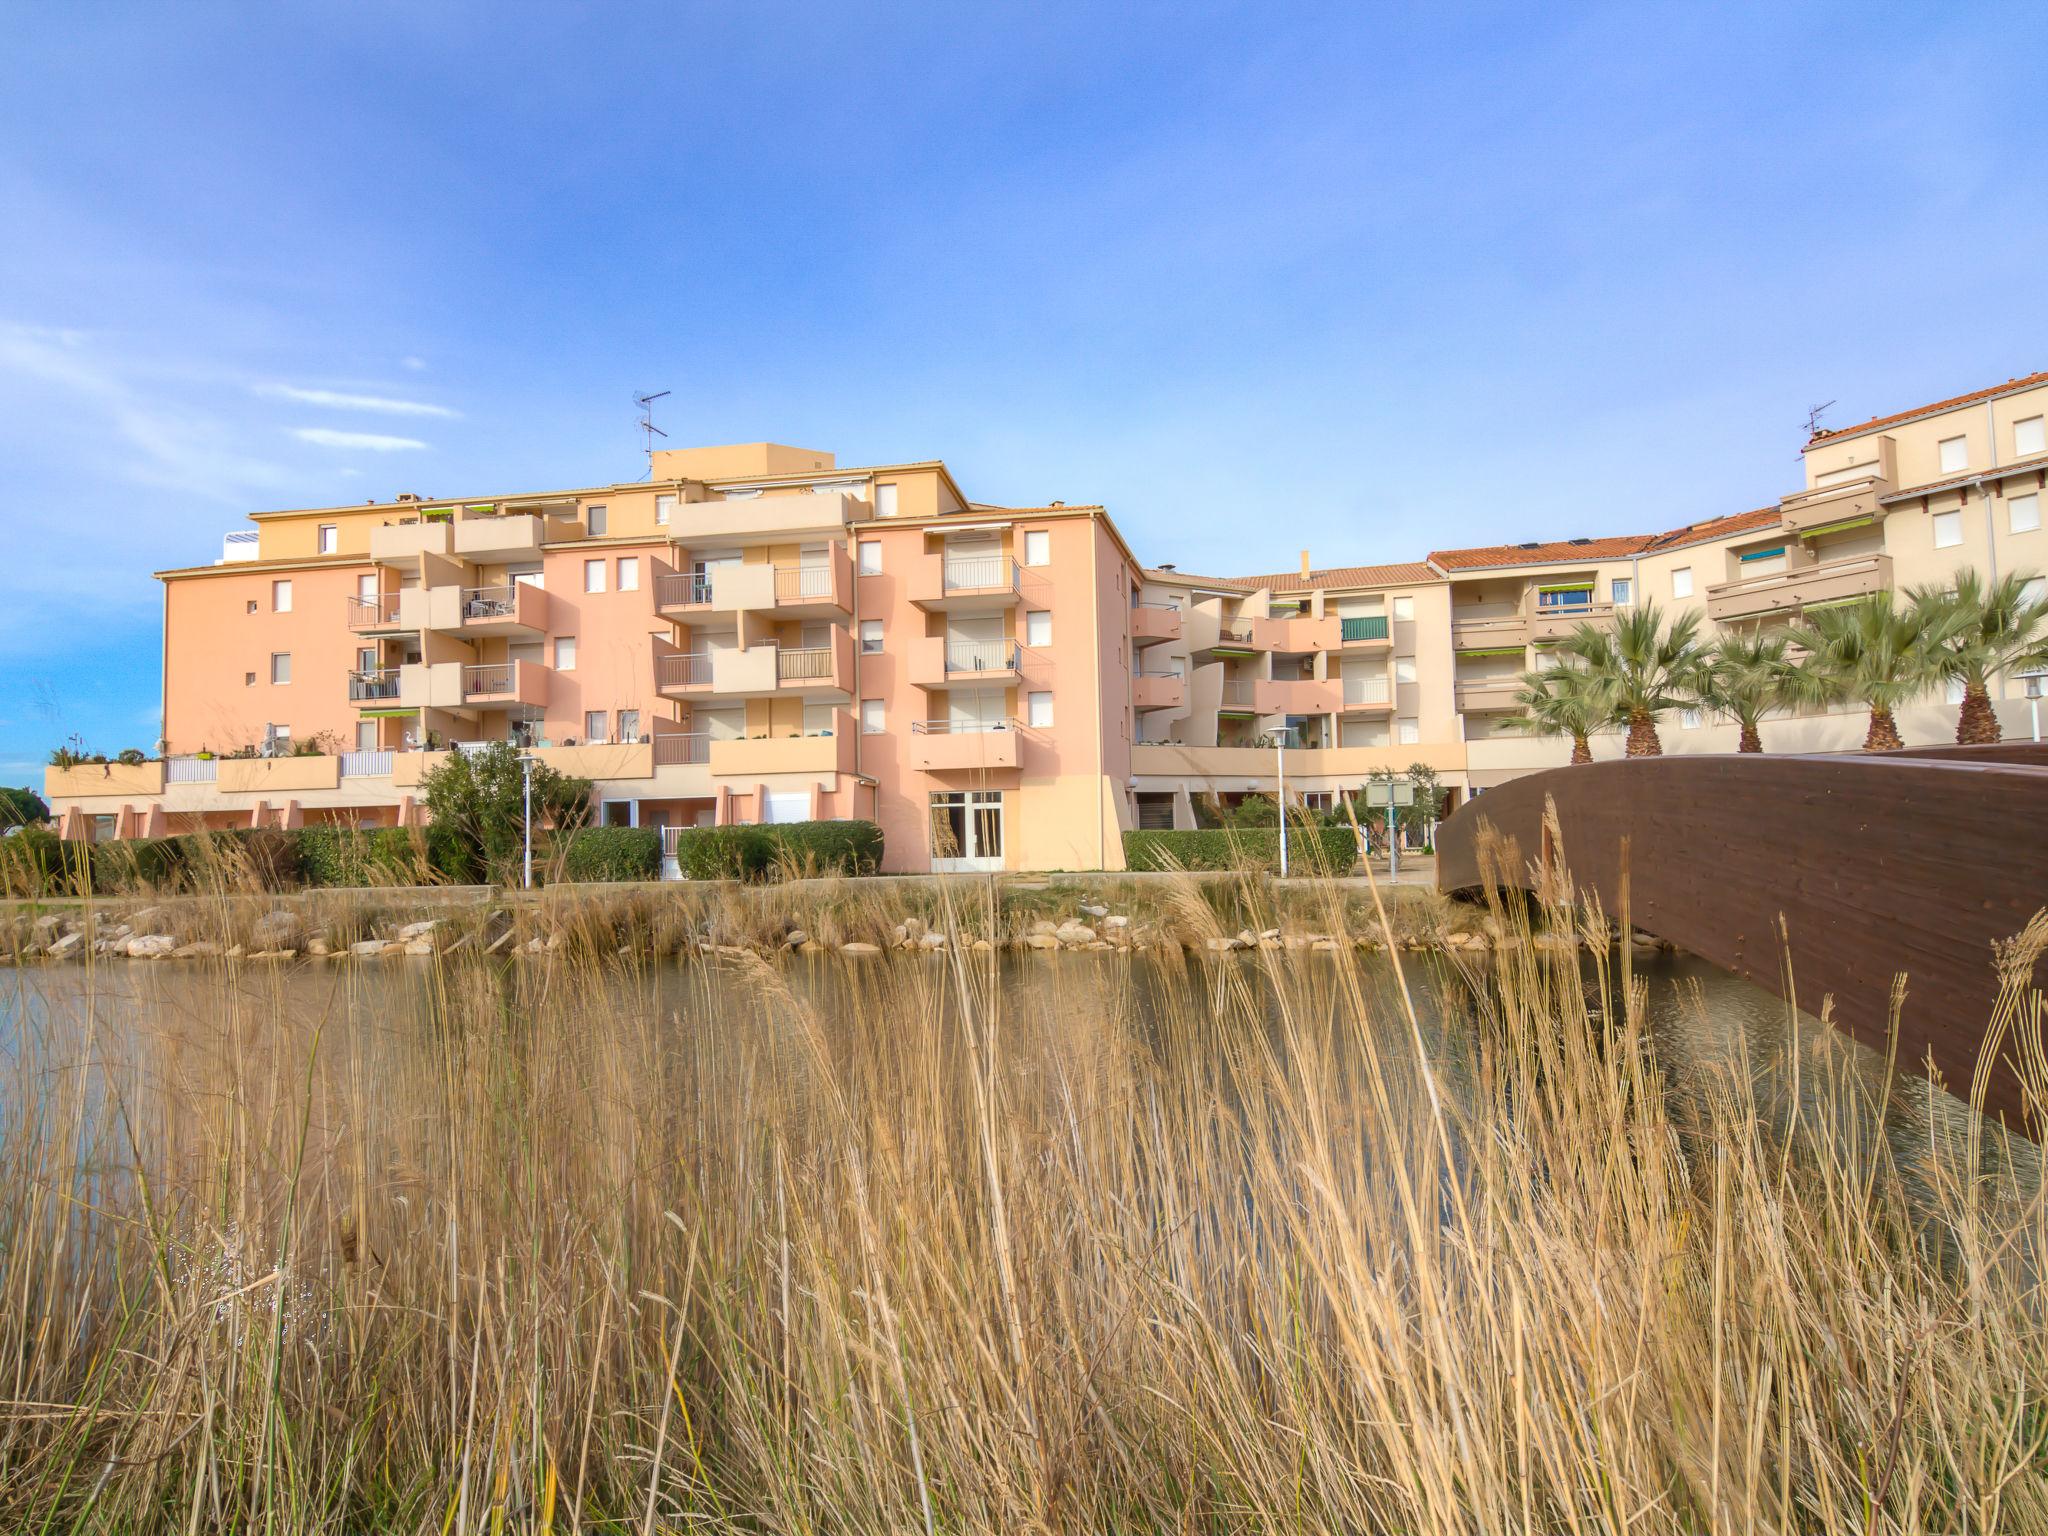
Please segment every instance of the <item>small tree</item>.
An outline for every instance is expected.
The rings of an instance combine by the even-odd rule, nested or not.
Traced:
[[[30,788],[0,787],[0,828],[33,824],[49,820],[48,805]]]
[[[1700,615],[1688,611],[1666,626],[1662,611],[1653,603],[1646,603],[1617,616],[1610,631],[1583,622],[1559,650],[1582,661],[1609,689],[1617,718],[1628,723],[1626,754],[1629,758],[1662,755],[1656,720],[1668,710],[1685,707],[1698,699],[1704,653],[1698,639]]]
[[[1516,700],[1521,713],[1502,717],[1503,729],[1541,737],[1567,737],[1572,741],[1571,765],[1591,763],[1589,735],[1614,723],[1615,709],[1611,690],[1604,679],[1579,666],[1558,665],[1541,672],[1523,672]]]
[[[524,833],[524,780],[520,756],[508,743],[496,742],[480,752],[454,752],[430,769],[421,780],[422,802],[431,820],[431,837],[492,883],[511,883],[520,868]],[[532,807],[536,828],[570,829],[582,825],[589,817],[591,786],[588,780],[570,778],[538,762],[532,766]]]
[[[1700,702],[1708,709],[1740,725],[1739,753],[1762,753],[1760,722],[1764,715],[1793,701],[1796,679],[1785,634],[1760,634],[1726,636],[1709,654],[1701,673]]]
[[[1897,608],[1889,594],[1879,594],[1840,606],[1818,609],[1790,631],[1790,640],[1807,653],[1796,669],[1795,688],[1800,698],[1820,705],[1859,704],[1870,712],[1864,751],[1896,750],[1904,745],[1896,725],[1895,712],[1922,695],[1941,678],[1948,664],[1945,648],[1961,623],[1952,611],[1908,611]]]
[[[1953,590],[1922,586],[1909,591],[1910,615],[1927,631],[1938,636],[1939,666],[1944,676],[1964,685],[1955,740],[1964,745],[1990,745],[2002,741],[2002,731],[1990,698],[1989,681],[1995,674],[2048,664],[2048,599],[2029,600],[2027,590],[2033,579],[2030,573],[2014,573],[1988,585],[1972,567],[1957,572]]]

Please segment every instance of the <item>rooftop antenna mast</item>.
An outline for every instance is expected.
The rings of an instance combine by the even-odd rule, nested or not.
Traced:
[[[656,437],[666,439],[667,434],[653,423],[652,403],[666,397],[672,392],[664,390],[659,392],[640,394],[634,397],[641,413],[637,426],[643,437],[643,450],[648,458],[648,469],[651,477],[653,444]]]
[[[1821,431],[1821,419],[1824,413],[1838,402],[1831,401],[1809,407],[1807,427],[1809,440]]]

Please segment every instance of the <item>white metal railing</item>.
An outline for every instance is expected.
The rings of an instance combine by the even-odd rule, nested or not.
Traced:
[[[713,583],[709,575],[683,572],[658,576],[656,583],[656,601],[659,608],[707,605],[711,603]]]
[[[992,720],[933,720],[912,722],[910,729],[913,734],[976,734],[1016,730],[1020,726],[1014,718],[1004,717]]]
[[[1343,679],[1343,702],[1348,705],[1387,704],[1391,701],[1390,684],[1385,676],[1368,677],[1347,677]]]
[[[707,686],[712,682],[713,657],[709,652],[687,652],[657,657],[657,687],[664,688],[694,687]]]
[[[393,591],[370,598],[351,596],[348,600],[348,622],[350,627],[358,629],[391,625],[398,620],[399,595]]]
[[[942,583],[945,590],[982,590],[1008,588],[1014,591],[1019,581],[1019,568],[1011,558],[999,554],[969,556],[944,556],[942,560]]]
[[[352,702],[359,702],[396,699],[400,691],[400,668],[392,668],[352,671],[349,675],[349,697]]]
[[[339,774],[343,777],[389,776],[393,771],[393,752],[388,750],[361,750],[342,753],[339,758]]]
[[[480,755],[488,752],[496,746],[510,744],[494,740],[485,740],[481,741],[458,741],[447,743],[451,749],[466,756]]]
[[[667,766],[704,763],[708,761],[709,734],[704,732],[658,734],[653,739],[653,761],[656,766]]]
[[[809,647],[805,648],[787,648],[778,650],[777,675],[780,681],[829,679],[832,674],[832,651],[830,647]]]
[[[990,640],[977,642],[950,642],[946,645],[944,660],[946,673],[990,672],[1016,669],[1018,664],[1018,647],[1015,642]]]
[[[502,585],[460,589],[460,611],[463,622],[513,617],[516,611],[518,589],[516,585]]]
[[[192,757],[173,757],[165,759],[165,782],[169,784],[214,782],[217,778],[217,763],[213,758],[203,759]]]
[[[774,571],[774,594],[779,602],[831,597],[833,591],[832,572],[829,565],[777,566]]]
[[[511,693],[515,690],[517,662],[463,666],[462,672],[462,689],[465,696],[491,696]]]
[[[256,560],[259,556],[259,533],[255,531],[238,530],[226,533],[223,537],[222,563]]]

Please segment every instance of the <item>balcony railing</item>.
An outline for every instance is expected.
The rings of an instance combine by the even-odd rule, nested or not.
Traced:
[[[1000,555],[946,556],[942,565],[942,580],[945,591],[969,590],[1015,589],[1020,581],[1019,568],[1009,557]]]
[[[833,593],[832,571],[829,565],[777,566],[774,572],[774,592],[777,601],[797,601],[831,597]]]
[[[713,657],[707,652],[673,654],[657,657],[657,687],[664,688],[708,687],[712,680]]]
[[[832,677],[833,650],[829,647],[787,648],[779,650],[777,661],[777,681],[823,680]]]
[[[672,766],[708,763],[710,738],[707,732],[657,734],[653,739],[653,761],[656,766]]]
[[[656,579],[656,601],[659,608],[701,606],[709,605],[712,600],[712,578],[708,575],[683,572],[664,575]]]
[[[353,629],[364,629],[388,626],[397,623],[400,596],[395,591],[368,598],[353,596],[348,599],[348,624]]]
[[[1252,680],[1231,679],[1223,681],[1219,704],[1226,709],[1249,709],[1253,706],[1255,685]]]
[[[1374,616],[1346,617],[1341,620],[1340,639],[1345,642],[1385,640],[1389,638],[1389,619],[1383,615]]]
[[[1388,679],[1384,676],[1343,678],[1342,698],[1346,706],[1384,705],[1391,702],[1391,693]]]
[[[462,588],[460,595],[460,612],[464,622],[514,617],[518,592],[515,585]]]
[[[173,757],[165,760],[165,784],[192,783],[210,783],[217,781],[217,761],[211,758],[203,759],[192,757]]]
[[[913,734],[926,735],[968,735],[1002,731],[1014,731],[1020,727],[1014,718],[1004,717],[992,720],[944,720],[912,721],[910,729]]]
[[[950,642],[945,649],[945,669],[948,674],[1016,670],[1018,663],[1019,648],[1013,641]]]
[[[1247,646],[1252,643],[1254,631],[1251,621],[1232,621],[1219,624],[1217,643],[1223,645],[1234,645]]]
[[[365,702],[397,699],[400,691],[400,669],[394,667],[367,671],[352,671],[349,675],[349,697],[352,702]]]
[[[512,693],[514,689],[516,662],[465,666],[462,671],[462,688],[465,697],[493,696]]]
[[[341,777],[369,777],[390,776],[393,771],[393,752],[388,750],[363,750],[340,754],[338,771]]]

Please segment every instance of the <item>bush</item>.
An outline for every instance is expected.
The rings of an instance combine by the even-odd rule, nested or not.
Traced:
[[[568,881],[639,881],[659,879],[661,867],[661,839],[659,831],[649,828],[602,826],[586,828],[573,834],[562,854],[561,877]]]
[[[1278,831],[1269,827],[1256,829],[1138,830],[1124,832],[1126,866],[1133,871],[1181,869],[1196,870],[1260,870],[1278,872]],[[1338,828],[1289,828],[1290,873],[1336,875],[1347,873],[1357,861],[1357,842],[1349,826]]]
[[[752,826],[727,826],[681,829],[676,840],[676,856],[681,874],[691,880],[740,879],[763,879],[774,849],[764,828]]]
[[[860,875],[877,871],[883,852],[883,834],[876,823],[854,820],[834,820],[755,826],[735,826],[684,829],[678,834],[676,854],[681,873],[688,879],[761,879],[829,874]]]
[[[322,826],[302,829],[297,835],[301,880],[308,886],[337,887],[423,883],[433,872],[430,841],[409,828],[353,828],[342,826]]]

